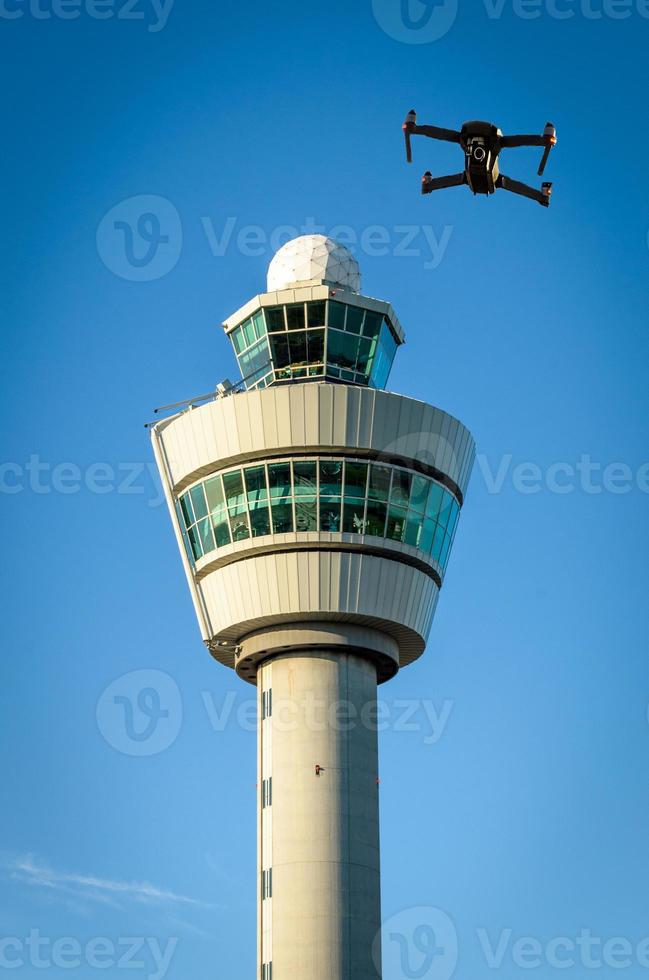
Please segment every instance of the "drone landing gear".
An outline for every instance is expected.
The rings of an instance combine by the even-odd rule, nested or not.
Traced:
[[[496,187],[536,201],[544,207],[548,207],[550,203],[550,199],[552,191],[552,183],[548,182],[543,183],[541,190],[534,188],[519,181],[512,179],[501,174],[498,178],[496,183]]]
[[[425,195],[437,190],[463,185],[467,183],[466,175],[464,172],[452,175],[434,178],[429,170],[422,177],[421,193]]]

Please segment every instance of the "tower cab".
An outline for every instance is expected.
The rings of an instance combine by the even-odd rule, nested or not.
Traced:
[[[245,386],[248,390],[300,381],[328,381],[381,389],[385,388],[397,348],[405,342],[404,333],[391,304],[361,295],[361,281],[358,263],[349,250],[334,240],[321,235],[309,235],[292,240],[277,252],[269,267],[266,293],[257,296],[225,321],[223,326],[233,346]]]

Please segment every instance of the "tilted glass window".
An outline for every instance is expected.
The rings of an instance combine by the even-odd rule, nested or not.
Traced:
[[[230,336],[247,389],[261,388],[271,384],[326,376],[341,381],[378,388],[385,387],[398,344],[386,317],[382,313],[331,299],[266,307],[260,309],[231,331]]]
[[[265,309],[265,313],[269,332],[282,331],[286,329],[284,310],[284,306],[278,306],[276,307],[269,307]]]
[[[316,496],[318,488],[318,466],[317,461],[313,460],[303,461],[297,460],[293,462],[294,486],[294,492],[296,496]]]
[[[330,301],[328,305],[328,326],[335,329],[344,330],[347,307],[343,304],[335,301]]]
[[[367,492],[368,464],[349,460],[345,464],[345,497],[365,498]]]
[[[384,465],[372,464],[370,468],[370,475],[368,492],[368,496],[373,499],[378,500],[387,501],[389,496],[391,479],[391,468]]]
[[[261,384],[272,371],[270,350],[266,333],[266,323],[263,310],[258,310],[252,317],[247,319],[230,334],[242,376],[245,380],[248,388],[254,387]]]
[[[306,326],[305,311],[305,306],[304,302],[299,304],[291,304],[286,307],[286,312],[287,326],[289,330],[304,330]]]
[[[270,355],[268,342],[265,338],[256,343],[248,350],[243,353],[239,356],[239,363],[242,375],[245,378],[250,382],[255,383],[264,374],[270,363]]]
[[[291,467],[291,463],[288,461],[285,462],[268,464],[268,470],[270,493],[270,497],[285,497],[290,495],[292,486]]]
[[[259,339],[266,334],[265,320],[263,310],[259,310],[253,315],[252,319],[255,329],[257,339]]]
[[[320,494],[327,496],[341,496],[342,492],[343,468],[343,460],[329,459],[319,461],[319,480]]]
[[[307,304],[307,316],[308,320],[307,325],[309,327],[324,327],[326,322],[326,303],[323,301],[316,301]]]
[[[355,335],[349,335],[339,331],[329,330],[328,334],[327,359],[328,364],[333,366],[352,371],[356,370],[359,346],[359,337]]]
[[[370,375],[369,386],[381,389],[385,388],[397,348],[397,343],[389,327],[387,320],[384,317],[380,330],[376,352],[373,360]]]
[[[293,492],[295,499],[295,530],[305,532],[318,530],[317,505],[318,475],[318,465],[316,460],[293,461]]]
[[[362,308],[354,306],[349,306],[347,310],[346,324],[345,328],[348,333],[359,334],[362,332],[362,328],[365,312]]]
[[[190,558],[197,560],[234,542],[276,534],[321,532],[383,538],[404,543],[431,556],[445,570],[457,525],[460,507],[454,495],[437,481],[402,467],[356,459],[326,457],[265,462],[226,471],[199,483],[181,495],[178,501],[178,512]]]
[[[366,311],[362,331],[364,336],[372,338],[378,337],[383,323],[383,316],[380,312]]]

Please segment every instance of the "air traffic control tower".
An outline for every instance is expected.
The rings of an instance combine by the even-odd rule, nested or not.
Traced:
[[[204,643],[217,661],[257,688],[259,716],[257,817],[258,980],[376,980],[381,977],[378,749],[375,712],[377,688],[424,653],[474,457],[474,439],[460,422],[436,407],[384,390],[396,351],[404,341],[404,331],[391,304],[362,295],[358,263],[348,250],[332,239],[315,235],[296,238],[278,251],[269,266],[267,291],[250,300],[222,324],[236,354],[244,381],[235,386],[225,383],[203,404],[186,405],[152,427],[154,449]]]

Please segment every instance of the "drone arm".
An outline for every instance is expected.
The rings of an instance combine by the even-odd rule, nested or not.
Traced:
[[[430,138],[459,144],[461,139],[461,134],[457,131],[434,126],[422,125],[424,126],[417,125],[417,112],[413,109],[408,112],[402,128],[404,133],[407,161],[412,163],[411,135],[422,135]]]
[[[500,141],[502,148],[514,148],[528,146],[537,147],[545,146],[547,141],[543,135],[537,135],[528,134],[524,135],[519,135],[503,136]]]
[[[422,194],[428,194],[434,191],[457,186],[461,186],[467,183],[467,180],[465,172],[452,175],[433,178],[429,171],[422,177]]]
[[[556,129],[552,123],[548,121],[542,135],[519,135],[505,136],[501,137],[501,148],[509,148],[525,146],[540,146],[544,147],[544,151],[538,171],[539,176],[543,175],[549,156],[551,149],[557,144]]]
[[[501,174],[498,179],[496,186],[502,189],[535,201],[543,206],[548,207],[550,202],[551,188],[552,184],[544,184],[541,190],[539,190],[519,181],[513,179]]]
[[[413,124],[408,127],[410,134],[421,135],[434,139],[460,144],[460,132],[458,131],[434,126]]]

